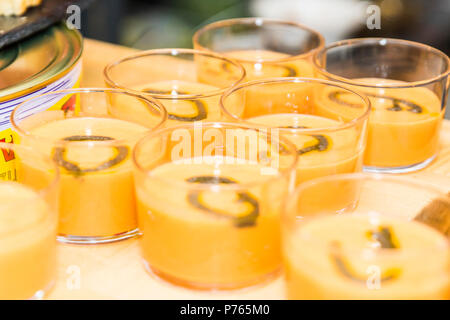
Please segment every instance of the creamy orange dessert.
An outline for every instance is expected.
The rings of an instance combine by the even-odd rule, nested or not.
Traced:
[[[423,224],[413,221],[379,215],[354,213],[348,214],[324,216],[305,221],[287,236],[284,249],[286,269],[286,278],[287,294],[289,299],[450,299],[450,249],[448,241],[442,234]]]
[[[159,99],[168,112],[168,124],[179,124],[188,122],[203,121],[215,121],[220,120],[221,115],[219,105],[220,94],[216,93],[220,89],[214,86],[202,83],[176,80],[177,81],[169,81],[151,82],[147,84],[133,87],[133,90],[156,95],[167,95],[167,98]],[[132,105],[124,104],[121,108],[125,114],[129,112],[133,112]],[[199,95],[199,98],[188,98],[184,99],[179,95]],[[213,96],[208,94],[212,92],[216,92]],[[133,110],[138,112],[140,110]]]
[[[332,174],[358,172],[362,169],[362,150],[358,144],[359,139],[355,128],[348,128],[342,129],[338,127],[344,123],[323,117],[301,114],[287,113],[285,114],[273,114],[260,116],[247,119],[247,121],[273,128],[294,129],[300,129],[297,131],[293,130],[289,132],[279,132],[286,138],[292,142],[297,148],[298,159],[297,172],[297,181],[298,183],[318,177]],[[302,129],[313,129],[315,128],[328,128],[322,133],[312,133],[310,134],[299,131]],[[279,152],[284,152],[281,148]]]
[[[229,57],[237,60],[246,68],[246,81],[277,77],[314,77],[313,66],[309,61],[302,59],[295,59],[284,61],[277,60],[289,59],[290,55],[266,50],[243,50],[241,51],[229,51],[224,53]],[[269,109],[277,109],[281,114],[285,109],[286,113],[292,105],[297,105],[303,108],[308,104],[307,97],[311,89],[311,84],[305,83],[301,86],[294,83],[291,85],[286,85],[282,88],[277,85],[273,86],[268,85],[258,88],[248,88],[245,93],[245,110],[244,116],[249,117],[261,115],[261,110]]]
[[[113,236],[133,230],[137,227],[135,197],[130,157],[134,143],[148,131],[146,127],[127,121],[110,118],[82,117],[59,119],[47,122],[30,130],[31,135],[38,138],[38,142],[26,136],[22,137],[22,144],[31,144],[52,157],[61,168],[61,182],[59,228],[59,234],[63,236],[98,237],[106,237]],[[23,161],[24,170],[32,170],[33,164]],[[66,143],[59,145],[62,141]]]
[[[42,197],[33,190],[16,182],[8,181],[1,181],[0,186],[0,299],[29,299],[39,295],[43,291],[50,288],[56,273],[56,217],[49,209]]]
[[[153,271],[169,281],[189,287],[225,289],[238,288],[256,283],[276,272],[280,266],[280,254],[279,206],[283,193],[283,185],[278,185],[279,181],[271,181],[269,187],[266,182],[269,177],[262,174],[263,165],[256,163],[240,163],[236,158],[224,157],[193,158],[192,164],[186,164],[181,160],[166,163],[155,168],[137,187],[139,222],[139,228],[142,233],[141,244],[143,258]],[[237,186],[250,182],[254,187],[243,189]],[[235,163],[228,163],[229,159]]]
[[[436,154],[438,147],[440,125],[444,112],[441,108],[441,103],[438,97],[430,90],[424,87],[402,88],[378,88],[360,87],[354,86],[355,89],[368,96],[372,105],[372,110],[369,121],[369,131],[367,147],[365,154],[364,165],[371,167],[404,167],[419,164],[431,158]],[[357,112],[360,107],[355,97],[335,88],[326,88],[322,94],[316,95],[317,108],[326,116],[332,115],[350,119],[354,116],[352,109]],[[405,82],[384,79],[364,78],[365,79],[353,79],[362,83],[382,85],[386,84],[391,85],[396,83],[405,84]]]
[[[287,54],[268,50],[238,50],[236,51],[231,51],[223,52],[223,54],[240,62],[246,70],[247,80],[252,80],[264,78],[279,77],[314,77],[314,70],[312,64],[308,61],[304,59],[289,59],[291,56]]]

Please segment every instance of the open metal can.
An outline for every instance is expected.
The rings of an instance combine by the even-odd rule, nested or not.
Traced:
[[[64,23],[60,23],[34,36],[0,50],[0,142],[13,143],[18,143],[19,137],[11,128],[10,115],[16,106],[33,97],[59,90],[75,88],[79,86],[82,68],[81,58],[83,47],[82,36],[78,31],[69,29]],[[74,109],[78,108],[78,103],[69,97],[52,104],[50,109],[59,110]],[[0,176],[8,175],[12,163],[8,163],[12,158],[0,155]],[[33,106],[28,113],[33,114],[34,110],[39,111],[39,106]]]

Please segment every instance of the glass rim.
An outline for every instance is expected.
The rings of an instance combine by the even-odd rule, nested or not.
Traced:
[[[321,74],[332,80],[344,83],[348,85],[370,88],[410,88],[423,86],[442,80],[450,74],[450,58],[442,51],[433,47],[422,43],[406,40],[394,38],[372,37],[367,37],[363,38],[356,38],[343,40],[334,42],[315,52],[313,59],[313,64],[316,70]],[[437,76],[421,80],[398,84],[369,84],[336,75],[327,71],[320,63],[320,58],[330,50],[339,47],[350,46],[356,44],[362,44],[364,43],[381,45],[383,46],[387,44],[392,43],[408,46],[412,46],[432,52],[441,57],[446,61],[447,66],[446,70]],[[445,87],[449,87],[447,83]]]
[[[156,99],[167,100],[185,100],[205,98],[220,95],[230,88],[240,83],[246,76],[245,68],[234,59],[229,58],[213,52],[208,52],[200,50],[184,48],[166,48],[162,49],[154,49],[138,52],[121,58],[106,65],[106,66],[103,70],[103,76],[106,84],[114,88],[118,88],[124,90],[138,93],[142,95],[147,95]],[[125,62],[149,56],[164,55],[176,56],[180,54],[185,54],[206,56],[212,58],[224,61],[231,64],[240,71],[240,78],[225,88],[219,88],[206,93],[194,94],[177,94],[176,96],[168,94],[158,94],[148,93],[124,86],[112,79],[112,77],[110,73],[113,68]]]
[[[232,88],[222,95],[219,102],[220,107],[227,117],[244,124],[248,126],[256,126],[264,128],[276,128],[280,130],[280,132],[287,133],[305,133],[305,134],[321,132],[332,132],[345,129],[352,127],[365,120],[369,117],[372,108],[370,100],[367,96],[343,85],[337,82],[315,78],[291,77],[281,77],[277,78],[269,78],[254,80],[242,83]],[[319,128],[286,128],[269,126],[248,121],[248,119],[243,119],[229,112],[225,107],[225,100],[233,94],[238,91],[249,87],[270,84],[280,84],[283,83],[318,83],[323,85],[336,87],[351,93],[359,97],[367,107],[363,114],[347,122],[345,122],[336,126]],[[297,113],[288,113],[292,115]]]
[[[53,176],[50,183],[41,189],[33,190],[40,196],[44,196],[50,193],[53,188],[59,183],[60,177],[60,172],[59,168],[55,162],[51,158],[40,152],[35,150],[31,147],[18,144],[8,143],[4,142],[0,142],[0,150],[8,149],[12,151],[16,154],[16,151],[24,150],[31,154],[36,155],[41,158],[47,163],[54,169],[54,173],[51,175]],[[15,181],[11,180],[2,179],[0,182],[5,181]],[[13,160],[13,161],[17,161],[17,158]],[[22,184],[21,181],[17,183]],[[23,185],[27,186],[26,184]]]
[[[70,89],[55,91],[36,96],[28,99],[16,106],[10,116],[11,127],[21,135],[40,141],[51,141],[51,144],[59,146],[63,145],[82,146],[90,145],[91,146],[115,146],[119,144],[128,143],[131,139],[122,139],[102,141],[53,141],[52,139],[40,137],[22,128],[15,118],[16,114],[20,108],[26,105],[31,101],[47,96],[58,95],[63,95],[65,96],[73,94],[94,94],[101,93],[105,94],[109,93],[124,94],[145,101],[146,103],[158,108],[161,119],[154,128],[146,128],[150,131],[156,130],[164,125],[168,117],[167,111],[161,103],[137,92],[131,92],[126,90],[111,88],[77,88],[73,89]],[[116,119],[118,118],[107,117],[107,114],[100,115],[99,113],[94,115],[78,116],[72,118],[109,118]],[[135,123],[133,121],[123,120],[131,123]],[[37,113],[47,111],[48,110],[43,110]]]
[[[187,189],[200,190],[202,191],[214,189],[225,191],[242,190],[247,189],[268,183],[288,176],[293,172],[295,173],[295,170],[297,166],[298,157],[295,146],[288,140],[280,136],[276,139],[285,146],[293,157],[292,163],[283,170],[278,169],[277,175],[267,175],[268,178],[261,181],[252,181],[247,183],[225,184],[212,184],[208,183],[204,184],[188,184],[157,176],[151,175],[152,169],[149,170],[142,167],[142,166],[138,160],[138,152],[148,141],[162,136],[178,129],[183,129],[194,130],[196,124],[183,124],[160,129],[149,133],[138,141],[135,146],[132,153],[133,165],[138,171],[146,176],[164,183],[178,188]],[[233,123],[223,122],[201,122],[201,128],[212,128],[249,129],[254,131],[258,131],[263,129]],[[270,140],[271,135],[270,132],[264,132]],[[192,159],[195,157],[190,157],[188,158]]]
[[[325,46],[325,38],[317,31],[305,25],[292,21],[260,17],[250,17],[246,18],[236,18],[217,21],[206,25],[197,30],[194,34],[192,39],[195,47],[196,45],[203,51],[213,53],[214,51],[203,46],[199,41],[199,37],[204,33],[210,30],[240,24],[261,26],[265,24],[275,24],[286,25],[299,28],[312,34],[318,38],[319,44],[313,49],[301,54],[295,55],[290,55],[286,58],[274,59],[260,59],[256,60],[246,59],[239,59],[235,58],[236,61],[241,62],[253,63],[257,62],[264,63],[269,63],[286,62],[300,59],[311,56],[317,51],[321,49]]]
[[[399,184],[416,189],[428,190],[436,195],[431,201],[439,199],[444,201],[450,205],[450,197],[445,192],[429,182],[425,182],[412,177],[386,175],[379,173],[370,173],[361,172],[357,173],[352,173],[338,174],[320,177],[304,182],[299,185],[291,192],[284,205],[282,211],[285,216],[282,223],[285,229],[287,223],[290,224],[290,222],[286,222],[287,217],[293,217],[290,213],[292,206],[295,206],[301,193],[311,187],[319,185],[325,182],[340,181],[387,181],[395,184]],[[416,252],[429,250],[429,247],[418,249],[413,248],[401,249],[394,253],[390,249],[384,248],[378,248],[375,254],[395,254],[400,252],[402,255]],[[303,240],[307,240],[310,244],[320,246],[330,245],[318,237],[302,237]],[[441,235],[446,244],[445,248],[439,248],[436,246],[432,247],[438,250],[450,248],[450,238],[446,238],[444,234],[421,222],[418,222],[433,230]],[[356,248],[349,246],[344,250],[351,253],[359,254],[370,248]],[[328,216],[325,214],[318,214],[318,215],[303,218],[301,223],[312,221],[318,217]],[[410,222],[415,220],[412,218],[405,218],[404,221]],[[403,218],[394,217],[394,219],[398,219],[403,221]],[[298,229],[303,228],[299,224]]]

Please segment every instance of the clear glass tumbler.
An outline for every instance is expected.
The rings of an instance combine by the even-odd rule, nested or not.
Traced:
[[[418,170],[428,165],[437,155],[439,144],[439,133],[446,106],[449,84],[450,60],[443,52],[426,45],[405,40],[378,38],[363,38],[337,42],[326,47],[315,55],[314,62],[317,68],[316,76],[340,82],[368,96],[372,104],[372,111],[370,116],[368,141],[364,164],[366,170],[376,172],[398,173]],[[328,105],[332,108],[347,108],[355,105],[351,98],[343,92],[339,92],[335,95],[328,97]]]
[[[0,143],[1,154],[0,159],[0,289],[0,300],[20,299],[42,299],[55,283],[56,271],[56,244],[59,182],[59,172],[57,167],[51,159],[31,148],[7,143]]]
[[[19,134],[21,144],[48,155],[57,163],[61,171],[61,185],[58,236],[59,241],[74,243],[98,243],[115,241],[137,235],[137,225],[135,195],[132,172],[131,157],[132,149],[137,140],[150,131],[163,126],[167,116],[165,109],[157,102],[136,94],[114,89],[75,89],[46,94],[31,99],[18,106],[11,115],[12,126]],[[52,104],[66,99],[67,110],[52,110]],[[140,112],[124,114],[119,109],[125,104]]]
[[[105,83],[109,87],[132,90],[159,100],[164,105],[168,112],[168,124],[173,125],[201,121],[220,121],[219,98],[224,92],[244,79],[245,71],[241,65],[229,59],[216,54],[188,49],[155,49],[131,55],[110,64],[104,70]],[[124,105],[120,108],[124,114],[137,112],[128,105]]]
[[[321,34],[303,25],[293,22],[263,18],[238,18],[211,23],[198,30],[194,35],[193,40],[194,48],[202,51],[219,53],[236,60],[245,67],[247,74],[246,80],[250,80],[274,77],[313,77],[312,57],[315,52],[323,47],[325,42]]]
[[[431,186],[413,179],[360,173],[329,176],[305,182],[288,199],[282,222],[287,298],[292,299],[450,299],[450,293],[450,196]],[[353,204],[343,210],[340,200],[323,193],[323,190],[338,190],[347,189],[357,187]]]
[[[224,118],[230,121],[266,128],[277,129],[279,133],[296,145],[299,158],[297,168],[297,182],[305,181],[316,177],[339,173],[348,173],[362,171],[363,154],[366,143],[368,118],[370,111],[370,103],[367,98],[336,83],[324,80],[300,78],[270,78],[247,82],[239,85],[224,94],[221,99],[221,106]],[[323,99],[324,95],[332,95],[337,92],[343,92],[358,105],[335,108],[330,107]],[[262,99],[258,93],[266,93]],[[284,153],[282,148],[279,153]]]
[[[182,286],[198,289],[235,289],[263,282],[278,274],[281,264],[280,225],[280,210],[288,189],[293,186],[297,156],[293,145],[276,137],[278,133],[233,124],[204,122],[166,128],[148,135],[137,144],[134,152],[135,180],[137,193],[141,251],[146,268],[166,280]],[[281,142],[286,151],[280,156],[277,151]]]

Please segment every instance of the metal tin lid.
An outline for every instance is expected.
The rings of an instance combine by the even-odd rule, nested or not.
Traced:
[[[68,29],[65,24],[61,23],[50,28],[32,37],[0,50],[0,101],[8,100],[34,91],[59,78],[72,69],[75,64],[79,61],[82,51],[82,39],[81,35],[78,31]]]

